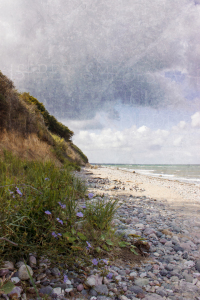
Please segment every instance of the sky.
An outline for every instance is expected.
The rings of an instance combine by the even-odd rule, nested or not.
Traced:
[[[14,81],[16,88],[21,92],[28,92],[44,104],[51,114],[74,131],[73,141],[88,157],[90,163],[155,164],[200,164],[200,0],[61,0],[37,0],[30,2],[23,0],[0,0],[0,70]]]

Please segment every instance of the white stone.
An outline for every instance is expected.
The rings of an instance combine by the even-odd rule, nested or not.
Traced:
[[[64,290],[61,289],[61,287],[56,287],[58,288],[54,288],[52,292],[57,294],[59,296],[64,296]]]
[[[131,272],[130,275],[130,277],[137,277],[137,272]]]
[[[119,275],[115,277],[116,280],[121,281],[122,279],[121,275]]]
[[[18,277],[12,277],[10,280],[15,284],[19,282],[20,282],[20,278]]]
[[[72,289],[74,288],[68,288],[64,290],[66,291],[64,292],[68,293],[74,290]]]

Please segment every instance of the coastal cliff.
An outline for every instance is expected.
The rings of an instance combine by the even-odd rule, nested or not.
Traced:
[[[61,123],[45,109],[44,105],[28,93],[19,93],[15,88],[13,82],[0,72],[0,153],[4,148],[23,158],[45,160],[53,160],[57,165],[61,165],[67,161],[71,163],[75,163],[77,166],[88,164],[88,159],[84,154],[71,140],[74,133],[66,126]]]

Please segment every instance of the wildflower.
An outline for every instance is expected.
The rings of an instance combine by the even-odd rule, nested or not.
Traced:
[[[21,197],[22,195],[22,194],[18,187],[16,187],[16,191]]]
[[[89,250],[89,248],[92,248],[91,244],[87,241],[86,240],[87,245],[86,249]]]
[[[82,208],[85,209],[86,207],[86,205],[82,205]]]
[[[108,261],[105,259],[101,260],[107,265],[108,265]]]
[[[58,218],[55,219],[59,222],[59,223],[63,225],[63,221]]]
[[[113,273],[109,272],[111,273],[108,273],[107,277],[108,279],[112,279],[113,275]]]
[[[98,263],[97,259],[93,259],[92,262],[94,265],[97,265]]]
[[[59,236],[62,236],[62,234],[60,233],[56,234]]]
[[[64,282],[65,284],[68,280],[68,278],[66,274],[64,276]]]
[[[83,217],[83,213],[82,212],[78,212],[76,215],[76,216],[81,217]]]
[[[45,180],[49,180],[49,178],[45,178]]]
[[[61,203],[62,202],[58,202],[58,203],[61,207],[61,208],[65,209],[66,207],[66,205]]]
[[[58,235],[54,232],[52,232],[52,236],[56,238],[57,236]]]
[[[88,196],[89,199],[92,199],[94,195],[93,193],[89,193]]]
[[[51,212],[47,210],[46,212],[45,210],[45,214],[50,215],[51,215]]]

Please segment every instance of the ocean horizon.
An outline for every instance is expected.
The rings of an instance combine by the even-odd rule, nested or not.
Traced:
[[[112,163],[108,164],[102,163],[104,164],[96,163],[90,163],[93,165],[101,165],[102,167],[106,167],[117,168],[122,170],[126,170],[132,172],[134,171],[140,174],[146,175],[154,177],[160,177],[172,180],[177,180],[183,182],[193,183],[199,185],[200,183],[200,164],[110,164]]]

